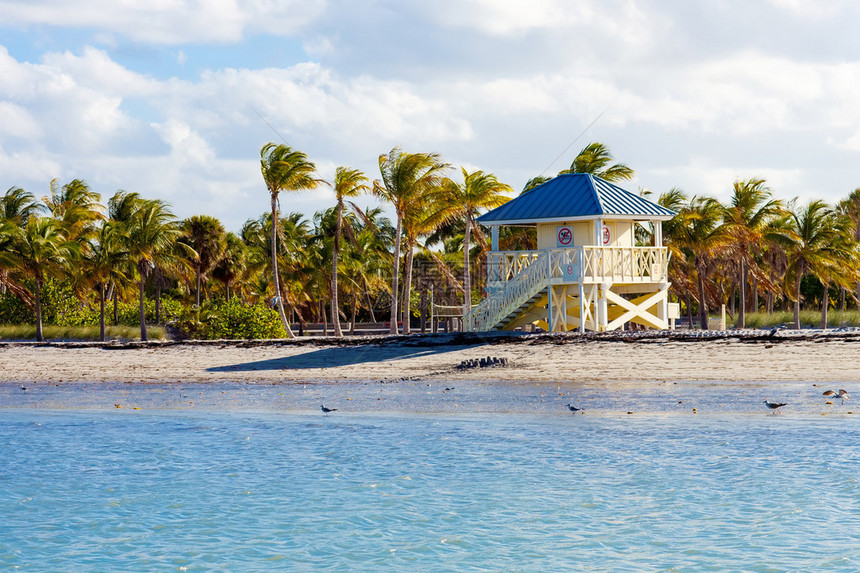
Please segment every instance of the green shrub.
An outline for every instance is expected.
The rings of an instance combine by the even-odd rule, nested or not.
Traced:
[[[186,307],[171,324],[178,329],[183,337],[199,339],[261,339],[284,338],[286,334],[277,311],[262,305],[246,305],[238,297],[227,302],[220,300],[203,303],[199,310],[195,307]]]

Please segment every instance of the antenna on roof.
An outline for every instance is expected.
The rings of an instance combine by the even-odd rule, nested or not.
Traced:
[[[565,155],[581,136],[587,132],[608,110],[610,106],[607,106],[604,110],[591,121],[571,142],[557,157],[553,159],[551,163],[540,173],[540,176],[543,176],[552,166],[558,159]]]

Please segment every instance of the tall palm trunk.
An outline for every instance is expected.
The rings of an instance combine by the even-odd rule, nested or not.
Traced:
[[[279,314],[286,333],[288,338],[295,338],[291,329],[284,310],[283,301],[281,294],[277,257],[277,236],[279,228],[279,222],[277,214],[277,196],[272,194],[271,208],[272,212],[271,254],[272,258],[273,283]]]
[[[705,330],[708,328],[707,319],[708,318],[707,311],[707,305],[705,300],[704,279],[704,264],[697,264],[697,281],[699,300],[699,323],[700,329]]]
[[[201,270],[198,264],[196,270],[196,305],[199,309],[201,300],[200,292],[201,290]]]
[[[470,244],[471,222],[471,212],[466,212],[465,232],[463,244],[464,252],[464,294],[463,317],[465,318],[471,310],[471,285],[470,262]]]
[[[799,316],[800,312],[800,308],[801,286],[802,278],[804,274],[803,270],[800,271],[796,280],[795,291],[794,314],[794,329],[800,329],[800,320]]]
[[[691,302],[691,294],[688,289],[686,293],[686,301],[687,313],[689,329],[693,329],[693,318]]]
[[[349,334],[354,337],[355,331],[355,326],[357,310],[358,302],[358,298],[357,294],[353,293],[352,307],[352,311],[350,325]]]
[[[741,268],[739,286],[739,307],[737,324],[737,328],[741,329],[745,328],[745,316],[747,300],[746,299],[746,285],[748,278],[748,270],[746,260],[745,258],[741,258]]]
[[[412,271],[414,255],[414,246],[410,242],[406,255],[406,262],[404,282],[404,291],[403,296],[404,300],[403,307],[403,334],[411,334],[410,320],[411,308],[411,295]]]
[[[36,338],[37,342],[43,342],[42,314],[41,293],[42,284],[41,277],[37,275],[35,283],[36,328]]]
[[[824,282],[823,287],[822,303],[821,310],[821,316],[820,327],[823,331],[827,328],[828,312],[829,302],[828,289],[828,285]]]
[[[106,339],[105,311],[105,300],[106,296],[104,283],[100,283],[99,287],[100,317],[99,325],[100,327],[100,341],[105,343]]]
[[[140,329],[141,341],[148,341],[146,322],[144,301],[145,295],[145,277],[142,271],[139,283],[139,313]]]
[[[337,217],[336,226],[333,249],[332,269],[331,290],[331,297],[332,317],[334,328],[334,336],[339,337],[343,336],[341,328],[339,313],[338,288],[338,270],[339,248],[342,229],[342,217],[343,201],[339,197],[337,208]]]
[[[390,326],[390,334],[398,334],[397,322],[398,318],[399,279],[400,252],[400,248],[402,237],[402,223],[400,214],[397,215],[397,223],[395,236],[393,274],[391,301]]]

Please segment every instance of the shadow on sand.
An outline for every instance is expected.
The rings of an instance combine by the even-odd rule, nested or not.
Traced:
[[[442,354],[461,349],[461,346],[431,346],[415,347],[395,345],[387,346],[375,346],[335,347],[324,348],[294,356],[207,368],[207,372],[230,372],[326,368],[367,363],[386,362]],[[447,364],[440,358],[439,367],[455,366]]]

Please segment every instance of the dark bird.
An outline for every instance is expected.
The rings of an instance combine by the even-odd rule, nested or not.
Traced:
[[[779,410],[778,409],[788,404],[785,403],[771,402],[767,400],[763,401],[769,409],[774,410],[774,414],[775,413]]]
[[[826,390],[828,391],[823,392],[823,396],[828,397],[829,397],[833,396],[837,394],[835,391],[831,390]]]
[[[573,413],[575,413],[581,411],[583,410],[580,408],[575,407],[573,404],[567,404],[566,407]]]
[[[329,413],[338,410],[335,408],[328,408],[323,405],[321,405],[321,411],[325,414],[327,415]]]
[[[26,391],[29,389],[26,386],[22,385],[21,388],[22,391]]]

